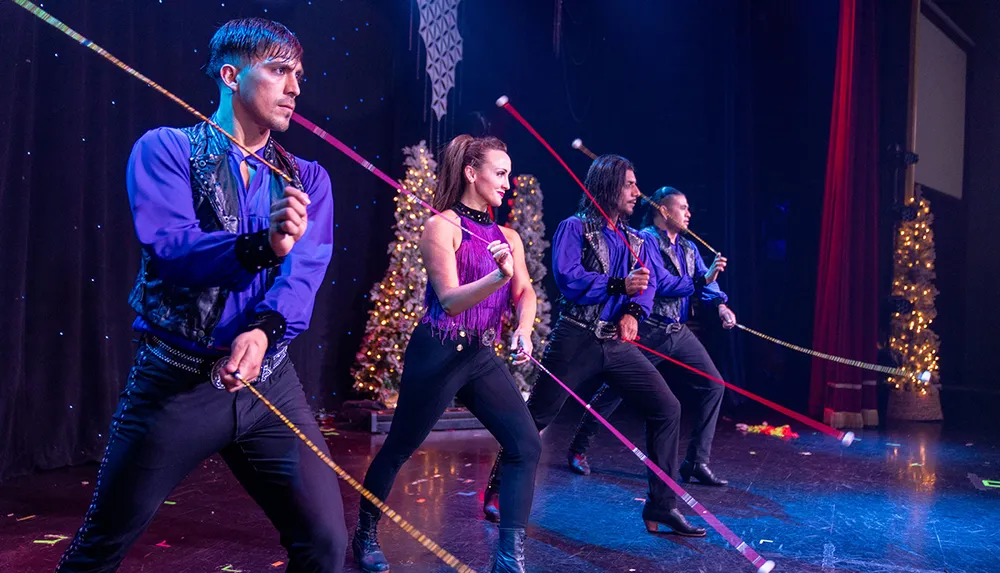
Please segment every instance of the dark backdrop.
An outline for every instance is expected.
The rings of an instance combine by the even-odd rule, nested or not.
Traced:
[[[568,144],[579,136],[597,153],[621,153],[636,162],[640,187],[648,194],[666,183],[688,192],[694,208],[693,229],[731,259],[722,281],[742,322],[795,342],[808,343],[812,326],[818,223],[822,196],[836,34],[837,1],[564,2],[558,57],[553,44],[555,13],[553,2],[463,2],[458,13],[465,51],[444,123],[432,121],[415,2],[193,1],[48,0],[44,8],[204,112],[213,111],[218,93],[201,71],[207,43],[216,25],[235,16],[258,15],[282,20],[298,34],[306,49],[306,76],[298,109],[394,177],[402,175],[400,148],[429,138],[437,145],[458,132],[491,130],[509,143],[515,172],[536,174],[546,194],[546,223],[550,231],[573,211],[580,192],[552,158],[493,101],[504,93],[582,176],[589,162]],[[0,361],[9,373],[0,387],[0,477],[96,459],[132,356],[131,312],[125,301],[139,260],[123,185],[125,163],[133,141],[154,126],[195,123],[181,108],[7,1],[0,3],[0,58],[9,80],[0,83],[0,206],[4,215],[0,233]],[[366,322],[366,292],[383,275],[393,207],[391,188],[294,124],[279,140],[295,154],[320,161],[331,173],[336,201],[336,250],[309,329],[293,346],[293,356],[315,408],[333,408],[349,397],[348,371]],[[804,407],[809,361],[740,334],[720,332],[715,316],[703,316],[705,334],[726,376],[791,407]]]

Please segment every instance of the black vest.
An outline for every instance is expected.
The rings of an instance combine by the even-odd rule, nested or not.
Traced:
[[[603,231],[607,225],[607,221],[600,217],[585,217],[579,213],[574,216],[580,219],[583,224],[584,245],[581,260],[583,267],[589,272],[593,272],[608,275],[610,267],[610,259],[609,248],[605,239]],[[577,304],[561,296],[558,302],[561,316],[567,316],[590,327],[595,327],[600,318],[605,302],[587,305]],[[619,228],[628,239],[632,251],[639,253],[644,241],[635,230],[623,224],[619,224]],[[631,252],[628,256],[630,269],[635,265],[636,261]]]
[[[190,288],[166,282],[158,275],[155,259],[149,249],[144,247],[141,254],[141,265],[129,301],[132,308],[150,324],[162,330],[211,347],[215,342],[211,335],[221,316],[229,291],[221,287]],[[181,130],[191,142],[190,171],[192,194],[191,198],[200,229],[205,232],[225,231],[238,233],[240,218],[239,182],[230,168],[227,154],[231,141],[205,122]],[[294,188],[303,189],[295,159],[273,140],[269,139],[262,154],[263,158],[291,176]],[[269,171],[272,203],[284,194],[285,180]],[[271,285],[279,270],[275,268],[268,271],[267,284]]]
[[[682,235],[678,235],[677,242],[681,246],[684,253],[684,261],[679,260],[667,237],[654,226],[645,228],[644,232],[651,233],[657,237],[658,245],[664,261],[664,266],[667,272],[675,276],[681,276],[680,265],[685,265],[688,276],[694,278],[696,271],[696,261],[695,257],[696,247],[691,241]],[[655,296],[651,316],[657,316],[671,319],[676,322],[680,322],[680,311],[682,300],[687,297],[665,297]]]

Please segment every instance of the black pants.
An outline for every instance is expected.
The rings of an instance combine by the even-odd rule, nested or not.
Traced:
[[[648,352],[642,351],[651,363],[659,369],[671,386],[677,383],[683,384],[693,397],[692,412],[692,433],[685,459],[694,463],[708,463],[718,417],[725,388],[720,384],[682,368]],[[675,333],[667,333],[661,328],[650,327],[644,324],[640,328],[640,343],[667,356],[721,379],[721,376],[701,342],[685,325]],[[592,414],[584,413],[570,448],[572,452],[582,454],[586,452],[594,436],[603,427]],[[621,404],[622,399],[615,390],[604,383],[597,391],[590,403],[591,408],[606,418]]]
[[[634,345],[617,340],[599,340],[592,332],[560,321],[553,331],[543,359],[543,365],[572,389],[588,380],[600,377],[644,416],[646,433],[646,452],[652,462],[659,466],[667,475],[676,478],[678,437],[680,405],[659,373]],[[528,408],[539,431],[548,426],[556,416],[569,395],[548,375],[540,372],[528,402]],[[648,502],[652,507],[670,509],[676,506],[675,494],[651,471],[647,471],[649,487]]]
[[[336,475],[246,388],[233,394],[216,389],[209,381],[209,372],[190,373],[166,362],[141,343],[111,427],[105,454],[99,470],[93,500],[83,524],[58,565],[58,572],[115,572],[133,543],[151,522],[156,511],[179,482],[209,456],[219,451],[239,481],[279,530],[281,544],[288,550],[289,572],[340,572],[343,568],[347,537],[341,498]],[[327,449],[290,360],[285,359],[258,389],[326,453]]]
[[[541,451],[540,440],[520,392],[503,359],[495,354],[491,344],[482,346],[478,338],[467,337],[443,341],[435,337],[428,325],[422,324],[415,329],[405,353],[405,366],[400,384],[399,396],[389,434],[383,446],[373,460],[365,478],[364,486],[383,501],[387,498],[399,470],[423,442],[455,396],[478,418],[500,443],[502,450],[501,462],[508,478],[500,489],[500,502],[504,508],[500,526],[506,528],[526,528],[533,496],[535,471]],[[374,514],[379,512],[369,501],[362,499],[361,510]]]

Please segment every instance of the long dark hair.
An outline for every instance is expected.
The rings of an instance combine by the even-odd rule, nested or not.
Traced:
[[[495,137],[475,137],[465,134],[456,137],[448,144],[442,153],[437,176],[437,186],[431,205],[440,212],[450,208],[461,198],[465,186],[464,169],[467,165],[478,169],[482,164],[488,151],[497,150],[506,152],[507,148],[503,142]]]
[[[616,209],[619,202],[621,191],[625,183],[625,175],[628,170],[634,171],[633,164],[625,158],[617,155],[602,155],[592,162],[585,180],[585,186],[594,198],[599,206],[607,213]],[[600,216],[599,211],[585,194],[581,196],[577,212],[586,217]]]
[[[684,193],[672,187],[664,186],[656,191],[651,198],[652,202],[658,205],[666,205],[667,201],[676,196],[683,196]],[[642,224],[643,227],[648,227],[654,225],[654,217],[658,210],[652,206],[648,206]]]
[[[281,23],[261,18],[245,18],[228,21],[217,29],[210,42],[209,53],[209,60],[205,67],[206,74],[217,82],[221,82],[220,71],[223,65],[245,66],[256,60],[276,59],[293,61],[302,59],[303,48],[293,33]]]

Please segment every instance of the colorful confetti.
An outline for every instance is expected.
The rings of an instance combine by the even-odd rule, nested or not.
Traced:
[[[159,543],[155,545],[158,547],[168,548],[172,547],[170,545],[166,543],[166,540],[164,540]]]
[[[38,544],[44,544],[53,545],[58,542],[64,540],[68,539],[70,537],[56,534],[47,534],[42,537],[47,539],[37,539],[32,542]]]

